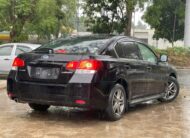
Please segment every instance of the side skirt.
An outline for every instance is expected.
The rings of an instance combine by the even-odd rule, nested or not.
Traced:
[[[130,101],[129,104],[129,105],[133,105],[144,102],[152,100],[158,99],[164,96],[164,93],[162,93],[160,94],[154,95],[142,98],[135,99]]]

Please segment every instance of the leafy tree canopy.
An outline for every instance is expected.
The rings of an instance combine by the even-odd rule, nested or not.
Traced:
[[[143,8],[144,7],[144,3],[148,1],[149,0],[85,0],[85,6],[84,4],[85,13],[88,18],[88,19],[86,22],[87,25],[90,31],[92,31],[95,33],[111,33],[115,32],[120,33],[125,32],[126,35],[130,35],[132,22],[132,13],[137,5],[139,8]]]
[[[159,38],[163,38],[168,40],[168,41],[173,43],[174,42],[180,39],[183,39],[184,35],[184,28],[185,10],[185,1],[179,0],[152,0],[152,5],[148,7],[148,8],[144,16],[144,20],[152,27],[150,28],[154,28],[155,30],[154,38],[158,40]]]
[[[0,26],[1,30],[10,30],[11,34],[12,41],[21,41],[27,39],[28,34],[36,34],[40,37],[38,38],[45,38],[50,40],[51,36],[58,37],[60,33],[65,33],[61,31],[62,26],[65,26],[71,28],[74,26],[73,23],[73,18],[75,17],[76,9],[76,0],[0,0]]]

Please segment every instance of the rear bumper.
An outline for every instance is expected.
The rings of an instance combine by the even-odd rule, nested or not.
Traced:
[[[86,108],[105,109],[107,106],[107,96],[102,94],[101,90],[96,86],[96,84],[81,83],[67,84],[66,85],[60,84],[53,84],[29,82],[17,81],[14,76],[15,76],[13,72],[12,76],[10,72],[7,84],[7,90],[10,97],[11,94],[11,99],[21,103],[31,103],[42,104],[60,106],[78,107],[82,108]],[[85,101],[85,104],[78,104],[77,105],[76,100],[81,100]]]

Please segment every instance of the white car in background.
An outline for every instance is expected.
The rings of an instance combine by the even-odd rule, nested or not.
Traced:
[[[8,43],[6,44],[0,45],[0,75],[7,75],[11,69],[12,68],[12,64],[16,56],[18,56],[20,54],[24,53],[29,52],[41,46],[39,45],[34,44],[20,43]]]

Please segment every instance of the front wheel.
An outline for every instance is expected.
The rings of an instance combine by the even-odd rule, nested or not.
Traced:
[[[43,105],[37,104],[29,103],[30,108],[34,109],[36,111],[41,111],[42,112],[47,111],[50,106],[48,105]]]
[[[126,94],[125,90],[123,86],[119,84],[116,84],[111,90],[109,97],[108,106],[106,110],[107,115],[109,119],[109,120],[114,121],[119,120],[121,118],[125,111],[126,107]]]
[[[168,83],[166,87],[165,93],[163,97],[159,99],[158,100],[162,102],[170,102],[174,100],[175,100],[179,93],[179,88],[180,90],[179,85],[179,84],[176,78],[172,77],[170,77],[168,81]]]

